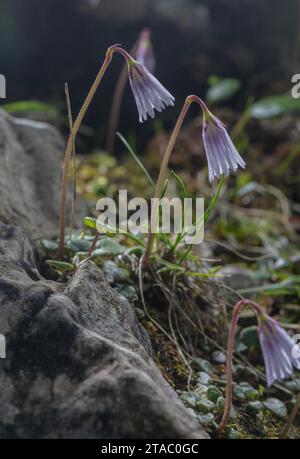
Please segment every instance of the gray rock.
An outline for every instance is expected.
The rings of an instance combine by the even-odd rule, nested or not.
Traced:
[[[56,129],[52,126],[45,123],[11,117],[0,109],[0,192],[1,196],[0,205],[0,221],[21,226],[32,238],[49,237],[57,235],[58,231],[62,164],[65,147],[63,140]],[[82,219],[84,207],[81,201],[79,208],[79,219]]]
[[[138,322],[133,310],[126,299],[115,292],[106,281],[102,272],[93,262],[89,261],[79,267],[73,278],[66,284],[46,280],[43,276],[45,267],[39,258],[33,245],[22,230],[0,223],[0,333],[6,336],[7,358],[1,360],[0,373],[1,390],[0,395],[0,438],[184,438],[208,438],[206,434],[186,409],[176,393],[164,379],[151,358],[151,348],[148,335]]]

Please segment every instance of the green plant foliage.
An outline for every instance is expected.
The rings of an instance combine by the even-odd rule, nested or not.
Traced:
[[[241,82],[239,80],[232,78],[225,78],[227,79],[222,79],[216,82],[208,89],[207,94],[207,98],[208,102],[213,103],[217,103],[226,101],[232,98],[239,90],[241,86]]]
[[[75,267],[74,266],[73,264],[56,260],[46,260],[46,263],[58,272],[63,274],[67,272],[73,271]]]
[[[285,114],[285,113],[298,112],[300,111],[300,99],[295,99],[289,94],[279,94],[277,95],[269,96],[258,101],[253,104],[249,109],[252,117],[258,119],[262,119],[274,117]]]
[[[24,100],[22,101],[17,101],[5,104],[0,107],[7,112],[16,114],[17,113],[46,113],[54,115],[60,114],[55,106],[47,103],[36,100]]]

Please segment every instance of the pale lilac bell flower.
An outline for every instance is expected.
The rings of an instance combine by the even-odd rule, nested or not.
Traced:
[[[203,109],[203,128],[202,132],[204,145],[208,164],[209,179],[211,183],[215,177],[219,178],[223,173],[226,177],[230,171],[236,171],[238,167],[245,168],[246,164],[239,154],[228,134],[223,123],[207,109]]]
[[[265,364],[267,380],[267,385],[270,386],[276,381],[280,381],[292,375],[294,367],[300,371],[300,356],[299,347],[292,339],[277,321],[266,315],[264,315],[259,318],[260,322],[258,330],[258,334],[262,351]]]
[[[147,69],[144,65],[131,58],[132,59],[127,60],[128,66],[129,80],[138,110],[140,124],[147,120],[148,115],[153,119],[155,115],[155,110],[160,112],[168,106],[173,106],[175,99],[170,93]]]

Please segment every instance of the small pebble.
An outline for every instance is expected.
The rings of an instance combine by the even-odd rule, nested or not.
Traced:
[[[245,381],[239,383],[239,387],[243,390],[244,393],[249,390],[255,390],[254,387],[247,382]]]
[[[284,386],[293,392],[298,393],[300,390],[300,379],[293,379],[295,380],[285,381],[283,382]]]
[[[274,414],[279,417],[282,418],[286,418],[287,414],[287,409],[285,405],[281,400],[274,398],[269,398],[264,401],[264,406]]]
[[[202,399],[200,400],[207,399],[207,386],[199,383],[197,383],[195,388],[193,392],[197,399],[197,400]]]
[[[214,421],[214,417],[212,413],[207,413],[209,414],[199,414],[197,417],[198,421],[204,426],[208,426],[210,424]]]
[[[226,362],[226,354],[221,351],[217,350],[212,353],[212,360],[217,363],[220,364],[225,364]]]
[[[209,386],[212,381],[212,380],[209,374],[203,371],[201,371],[196,374],[196,382],[202,384],[206,386]]]

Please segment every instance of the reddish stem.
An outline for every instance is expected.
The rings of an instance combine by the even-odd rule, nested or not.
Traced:
[[[119,121],[122,100],[127,81],[128,66],[126,61],[122,69],[117,82],[113,98],[109,119],[108,127],[108,131],[106,145],[106,151],[109,151],[112,155],[114,151],[115,137]],[[131,49],[130,53],[134,58],[140,42],[143,38],[142,33],[136,42]]]
[[[110,63],[115,52],[117,52],[123,55],[127,62],[134,59],[124,50],[118,45],[114,45],[108,48],[105,59],[87,96],[73,125],[72,136],[70,133],[66,149],[63,170],[63,177],[61,195],[60,220],[60,231],[59,254],[62,258],[64,254],[65,234],[66,207],[67,197],[67,188],[69,164],[72,156],[72,148],[75,141],[76,135],[80,127],[87,110],[88,109]]]
[[[96,247],[96,244],[100,235],[100,234],[97,230],[97,232],[89,249],[89,250],[87,258],[90,258],[92,255]]]
[[[162,161],[158,179],[156,185],[154,196],[154,198],[159,199],[161,196],[167,174],[168,163],[176,141],[186,115],[191,104],[191,103],[195,102],[201,107],[202,111],[207,113],[208,109],[205,104],[198,96],[194,95],[189,95],[186,99],[178,118],[170,139]],[[151,222],[149,226],[147,243],[145,252],[143,256],[142,267],[142,271],[147,267],[151,253],[153,237],[153,234],[151,230],[153,225],[155,222],[151,220]],[[153,215],[153,217],[156,222],[156,215]]]
[[[263,312],[260,306],[256,303],[250,300],[245,299],[240,301],[236,304],[234,308],[228,337],[227,348],[226,375],[227,377],[226,386],[225,407],[222,419],[219,427],[218,432],[221,433],[227,424],[229,419],[232,406],[232,366],[234,347],[234,341],[236,328],[238,321],[238,317],[240,313],[242,308],[246,305],[250,306],[253,310],[255,314],[259,317]]]

